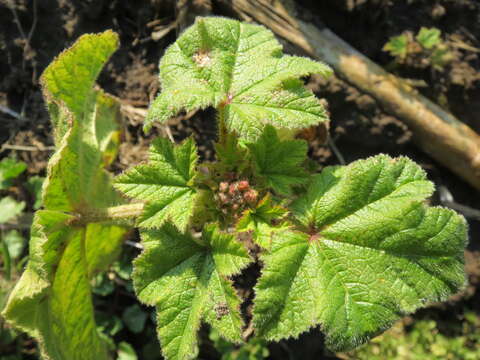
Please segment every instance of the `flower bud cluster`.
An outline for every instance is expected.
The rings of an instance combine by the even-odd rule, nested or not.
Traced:
[[[236,219],[240,217],[242,212],[248,207],[255,206],[258,201],[258,192],[250,187],[248,180],[239,180],[234,182],[223,181],[219,184],[218,191],[215,197],[221,211],[225,215],[231,215]]]

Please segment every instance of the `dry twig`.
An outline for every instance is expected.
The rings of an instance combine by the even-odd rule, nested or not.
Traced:
[[[44,147],[40,147],[25,145],[21,145],[3,144],[1,147],[0,152],[7,150],[28,151],[32,152],[39,151],[51,151],[55,150],[55,147],[51,146]]]

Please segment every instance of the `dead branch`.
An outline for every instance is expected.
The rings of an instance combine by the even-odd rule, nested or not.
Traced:
[[[301,21],[288,11],[280,0],[216,0],[244,20],[253,20],[268,27],[278,35],[292,43],[307,55],[324,61],[333,67],[337,74],[364,92],[372,96],[388,112],[402,120],[412,131],[414,140],[421,149],[476,188],[480,190],[480,136],[469,127],[419,93],[405,82],[388,73],[334,34],[326,27],[320,28],[312,24]]]

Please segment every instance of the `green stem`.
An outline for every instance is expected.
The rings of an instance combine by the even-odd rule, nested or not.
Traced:
[[[118,222],[124,225],[124,221],[140,216],[142,214],[144,207],[144,203],[133,203],[129,204],[100,209],[81,215],[77,223],[82,225],[93,222]]]

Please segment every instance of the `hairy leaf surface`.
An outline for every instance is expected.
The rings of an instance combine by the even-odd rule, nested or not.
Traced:
[[[196,192],[193,186],[193,181],[196,175],[195,167],[198,158],[196,148],[193,139],[186,140],[183,144],[176,146],[166,139],[159,138],[154,141],[150,149],[150,156],[147,164],[134,167],[115,179],[115,187],[131,197],[148,202],[139,222],[139,226],[149,228],[160,228],[166,221],[170,221],[182,230],[186,228],[192,215],[196,196]]]
[[[325,110],[313,93],[306,89],[298,78],[316,73],[326,76],[331,73],[330,68],[324,64],[301,57],[283,55],[281,46],[275,38],[272,32],[261,26],[218,17],[213,18],[198,18],[195,24],[184,32],[167,50],[160,63],[160,77],[162,91],[150,108],[146,121],[146,129],[150,127],[152,122],[156,120],[163,122],[176,115],[182,110],[189,111],[210,106],[217,107],[229,131],[235,131],[244,139],[250,141],[260,136],[265,124],[271,124],[281,128],[296,129],[310,126],[326,120],[327,116]]]
[[[103,168],[112,162],[118,147],[119,125],[119,103],[117,99],[103,93],[103,91],[94,87],[95,81],[105,63],[118,46],[118,35],[110,31],[99,34],[84,35],[69,49],[61,54],[45,71],[42,77],[43,90],[50,109],[60,108],[60,116],[56,117],[56,111],[50,111],[57,138],[57,151],[49,161],[48,174],[43,190],[44,207],[50,210],[73,211],[83,214],[98,208],[104,208],[122,203],[122,199],[113,187],[111,175]],[[103,270],[119,253],[124,236],[126,232],[125,228],[103,224],[88,224],[86,230],[85,245],[89,276],[98,271]]]
[[[267,126],[261,136],[256,143],[248,144],[252,154],[256,170],[255,174],[264,180],[266,186],[281,195],[289,195],[291,192],[291,186],[304,184],[308,178],[308,174],[300,164],[307,159],[307,145],[305,141],[301,140],[291,140],[281,141],[278,136],[276,130],[271,126]]]
[[[425,179],[425,174],[417,165],[405,158],[394,159],[382,155],[370,159],[358,161],[348,166],[328,168],[315,177],[306,195],[294,204],[295,215],[309,233],[291,230],[274,234],[271,252],[264,257],[265,267],[256,289],[254,320],[257,330],[267,338],[277,340],[285,337],[296,336],[319,323],[327,336],[327,345],[334,350],[345,350],[355,347],[384,330],[402,315],[412,311],[428,302],[442,300],[462,287],[465,281],[463,266],[463,250],[466,243],[466,226],[464,218],[447,209],[427,206],[422,201],[433,192],[433,185]]]
[[[189,235],[182,234],[173,226],[168,223],[158,230],[142,230],[141,235],[145,250],[134,262],[133,280],[137,296],[144,303],[157,306],[158,333],[163,353],[167,359],[195,359],[198,353],[197,331],[203,318],[231,342],[240,342],[243,323],[239,311],[240,301],[228,277],[239,273],[251,260],[242,245],[236,241],[233,235],[221,233],[215,224],[205,226],[201,240],[195,240]]]

